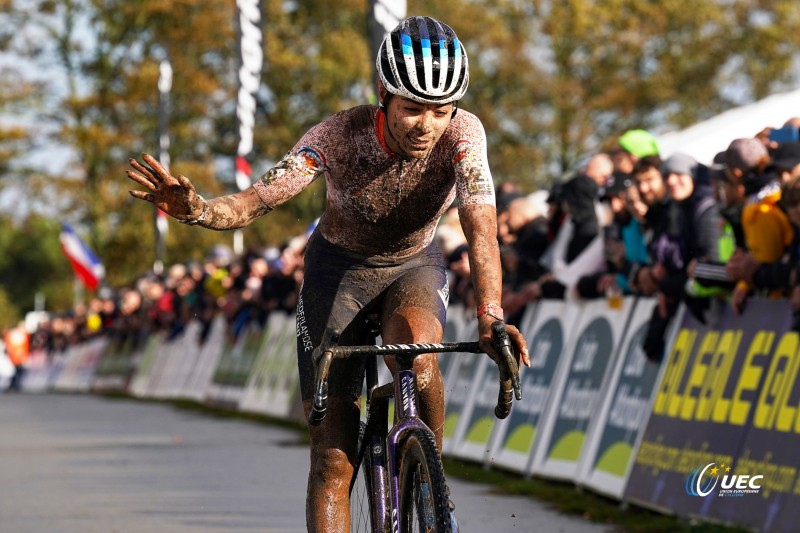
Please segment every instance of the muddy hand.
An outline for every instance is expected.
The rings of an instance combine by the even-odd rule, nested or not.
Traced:
[[[195,220],[202,214],[205,202],[198,194],[188,178],[182,175],[176,177],[171,175],[156,159],[149,154],[143,152],[142,157],[143,164],[132,158],[128,160],[133,170],[125,171],[128,177],[144,187],[146,191],[130,190],[130,194],[134,197],[155,204],[159,209],[181,221]]]
[[[521,332],[514,325],[506,324],[506,331],[513,346],[518,365],[522,363],[526,366],[530,367],[530,358],[527,343]],[[490,324],[487,320],[486,323],[489,324],[488,330],[484,325],[484,321],[479,318],[479,327],[480,331],[479,340],[479,344],[482,350],[496,363],[502,361],[501,357],[494,348]]]

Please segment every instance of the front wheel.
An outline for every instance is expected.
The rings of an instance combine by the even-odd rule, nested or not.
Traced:
[[[452,533],[449,502],[442,463],[433,435],[420,429],[412,429],[402,442],[400,448],[399,472],[400,506],[399,511],[400,531],[404,533]]]
[[[374,533],[373,514],[374,498],[371,475],[372,460],[369,451],[364,449],[364,444],[366,425],[361,421],[359,436],[359,452],[360,462],[356,466],[351,484],[350,499],[350,512],[351,524],[350,533]]]

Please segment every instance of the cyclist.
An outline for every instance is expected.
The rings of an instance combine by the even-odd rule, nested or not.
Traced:
[[[485,131],[477,116],[456,108],[468,85],[468,59],[463,46],[450,26],[429,17],[411,17],[401,22],[384,40],[377,56],[379,106],[364,105],[342,111],[311,128],[285,157],[248,190],[210,200],[200,197],[186,176],[171,176],[151,155],[143,154],[143,164],[131,158],[128,176],[148,190],[130,192],[135,197],[152,203],[182,222],[219,230],[243,227],[300,192],[315,178],[324,174],[327,187],[327,207],[309,241],[305,258],[305,272],[297,309],[297,340],[302,399],[308,415],[313,398],[314,371],[311,352],[320,344],[326,325],[342,331],[341,344],[360,341],[365,316],[379,314],[384,343],[440,342],[449,293],[443,255],[432,238],[440,216],[457,197],[461,223],[469,244],[472,277],[476,294],[480,344],[493,360],[500,358],[491,345],[491,323],[504,317],[501,307],[501,278],[493,184],[487,160]],[[320,427],[311,427],[311,460],[306,511],[309,532],[349,531],[348,489],[356,456],[363,363],[356,359],[334,361],[329,378],[328,414]],[[415,365],[420,390],[421,416],[434,432],[441,450],[444,409],[443,383],[435,355],[417,357]],[[516,328],[508,325],[509,335],[523,363],[530,365],[526,341]]]

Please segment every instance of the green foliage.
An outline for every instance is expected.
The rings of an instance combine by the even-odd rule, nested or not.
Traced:
[[[4,15],[0,23],[0,50],[28,59],[30,65],[0,77],[0,114],[16,117],[0,126],[0,189],[11,188],[23,199],[16,223],[3,227],[15,234],[24,231],[28,211],[66,220],[87,231],[82,236],[105,263],[111,285],[121,285],[149,270],[154,262],[155,234],[152,208],[126,194],[135,184],[124,177],[129,157],[157,151],[159,115],[159,63],[169,57],[174,73],[169,117],[171,169],[191,177],[203,196],[215,196],[233,191],[233,164],[238,136],[235,112],[239,59],[235,3],[227,0],[62,0],[0,0]],[[568,0],[564,2],[501,0],[441,0],[435,3],[408,0],[408,13],[435,16],[453,25],[467,48],[471,67],[470,89],[460,106],[478,115],[486,126],[490,163],[496,180],[515,180],[531,191],[570,170],[586,155],[608,147],[620,132],[635,126],[660,131],[682,127],[728,108],[790,87],[800,40],[800,5],[794,0],[635,0]],[[262,172],[282,157],[309,127],[342,108],[368,102],[374,93],[373,63],[367,32],[367,2],[360,0],[290,2],[263,0],[264,64],[255,133],[253,167]],[[246,247],[277,244],[302,231],[325,207],[324,183],[320,180],[279,209],[244,230]],[[167,263],[200,258],[214,243],[231,243],[232,235],[172,224],[166,244]],[[29,154],[47,143],[67,150],[68,159],[45,165]],[[47,277],[32,277],[24,288],[54,292],[52,303],[71,290],[51,288]],[[11,298],[21,309],[32,299],[32,292],[21,299]],[[59,230],[54,223],[47,238],[54,243]],[[48,73],[40,78],[25,73]]]
[[[8,308],[6,312],[12,317],[18,318],[34,308],[34,300],[37,292],[42,293],[50,306],[63,309],[72,304],[72,281],[74,277],[70,264],[61,251],[59,238],[60,228],[57,222],[38,216],[30,216],[20,224],[12,222],[8,217],[0,217],[0,292],[8,298]]]

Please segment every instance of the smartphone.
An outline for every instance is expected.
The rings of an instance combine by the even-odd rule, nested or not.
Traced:
[[[785,126],[778,129],[772,129],[768,136],[769,140],[779,143],[783,143],[796,142],[800,141],[800,130],[794,126]]]

